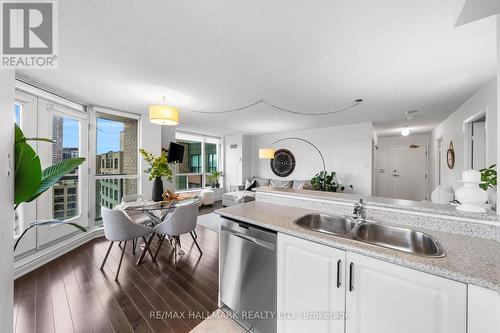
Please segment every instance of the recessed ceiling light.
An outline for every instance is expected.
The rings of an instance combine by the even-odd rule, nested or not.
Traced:
[[[410,133],[409,129],[404,129],[401,131],[401,135],[404,136],[408,136]]]

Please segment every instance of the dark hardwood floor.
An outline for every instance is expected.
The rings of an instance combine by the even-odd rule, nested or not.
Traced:
[[[196,230],[198,235],[197,239],[203,251],[201,258],[189,234],[181,236],[182,249],[187,253],[183,256],[178,256],[177,269],[173,265],[173,248],[165,242],[157,259],[157,263],[153,264],[149,255],[140,266],[136,266],[135,262],[140,253],[132,254],[131,243],[127,247],[118,282],[113,281],[121,251],[115,244],[103,271],[98,270],[101,264],[109,243],[103,238],[96,239],[83,245],[55,260],[16,280],[14,290],[14,325],[16,333],[77,332],[188,332],[217,308],[218,282],[218,233],[198,225]],[[219,201],[212,207],[202,208],[199,214],[207,214],[220,207]],[[152,244],[156,249],[156,240]]]

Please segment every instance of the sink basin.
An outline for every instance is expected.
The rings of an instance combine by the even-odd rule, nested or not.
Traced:
[[[356,231],[356,239],[363,242],[418,255],[430,257],[440,257],[444,256],[444,252],[440,245],[427,234],[417,231],[409,229],[390,226],[371,223],[362,223]]]
[[[301,217],[294,222],[297,225],[303,228],[329,234],[340,235],[346,234],[352,231],[356,224],[353,221],[349,220],[342,216],[338,216],[321,214],[308,214]]]

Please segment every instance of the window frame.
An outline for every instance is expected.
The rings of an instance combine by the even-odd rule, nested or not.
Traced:
[[[174,184],[176,193],[184,192],[195,191],[207,188],[206,186],[210,173],[205,171],[206,167],[205,162],[206,157],[205,154],[205,144],[216,144],[217,166],[217,170],[223,170],[222,149],[222,138],[218,137],[199,134],[180,131],[175,131],[175,142],[184,141],[200,143],[201,147],[201,153],[199,156],[200,168],[201,172],[197,172],[183,173],[175,172],[174,177]],[[194,187],[190,188],[188,178],[190,176],[201,176],[201,187]],[[181,177],[186,176],[186,188],[182,189],[177,188],[177,177]]]
[[[140,175],[141,171],[141,161],[139,152],[141,133],[141,115],[132,113],[124,112],[95,106],[88,109],[91,115],[90,137],[89,135],[90,145],[90,151],[89,156],[92,160],[90,171],[89,192],[91,197],[89,211],[90,212],[89,221],[94,229],[102,228],[102,219],[97,217],[96,207],[97,205],[97,181],[108,180],[110,185],[116,186],[114,185],[120,186],[120,180],[126,181],[124,180],[136,179],[136,194],[141,193],[141,179]],[[113,117],[119,117],[137,121],[137,152],[136,156],[137,162],[137,167],[136,174],[130,175],[112,175],[114,174],[100,175],[96,174],[97,140],[97,119],[100,118],[109,119]],[[111,166],[114,166],[114,157],[111,157]],[[103,159],[101,163],[106,164]],[[110,118],[106,118],[106,116],[110,116]],[[102,197],[101,200],[101,208],[102,204]]]

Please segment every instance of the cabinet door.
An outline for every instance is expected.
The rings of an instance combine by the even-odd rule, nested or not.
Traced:
[[[374,259],[347,252],[346,279],[347,283],[346,300],[346,333],[466,333],[466,285],[461,283]]]
[[[496,333],[500,332],[500,294],[495,291],[475,286],[469,285],[468,288],[468,333]]]
[[[279,315],[278,322],[278,332],[282,333],[305,332],[344,332],[345,298],[344,273],[345,251],[340,250],[278,233],[277,310]]]

